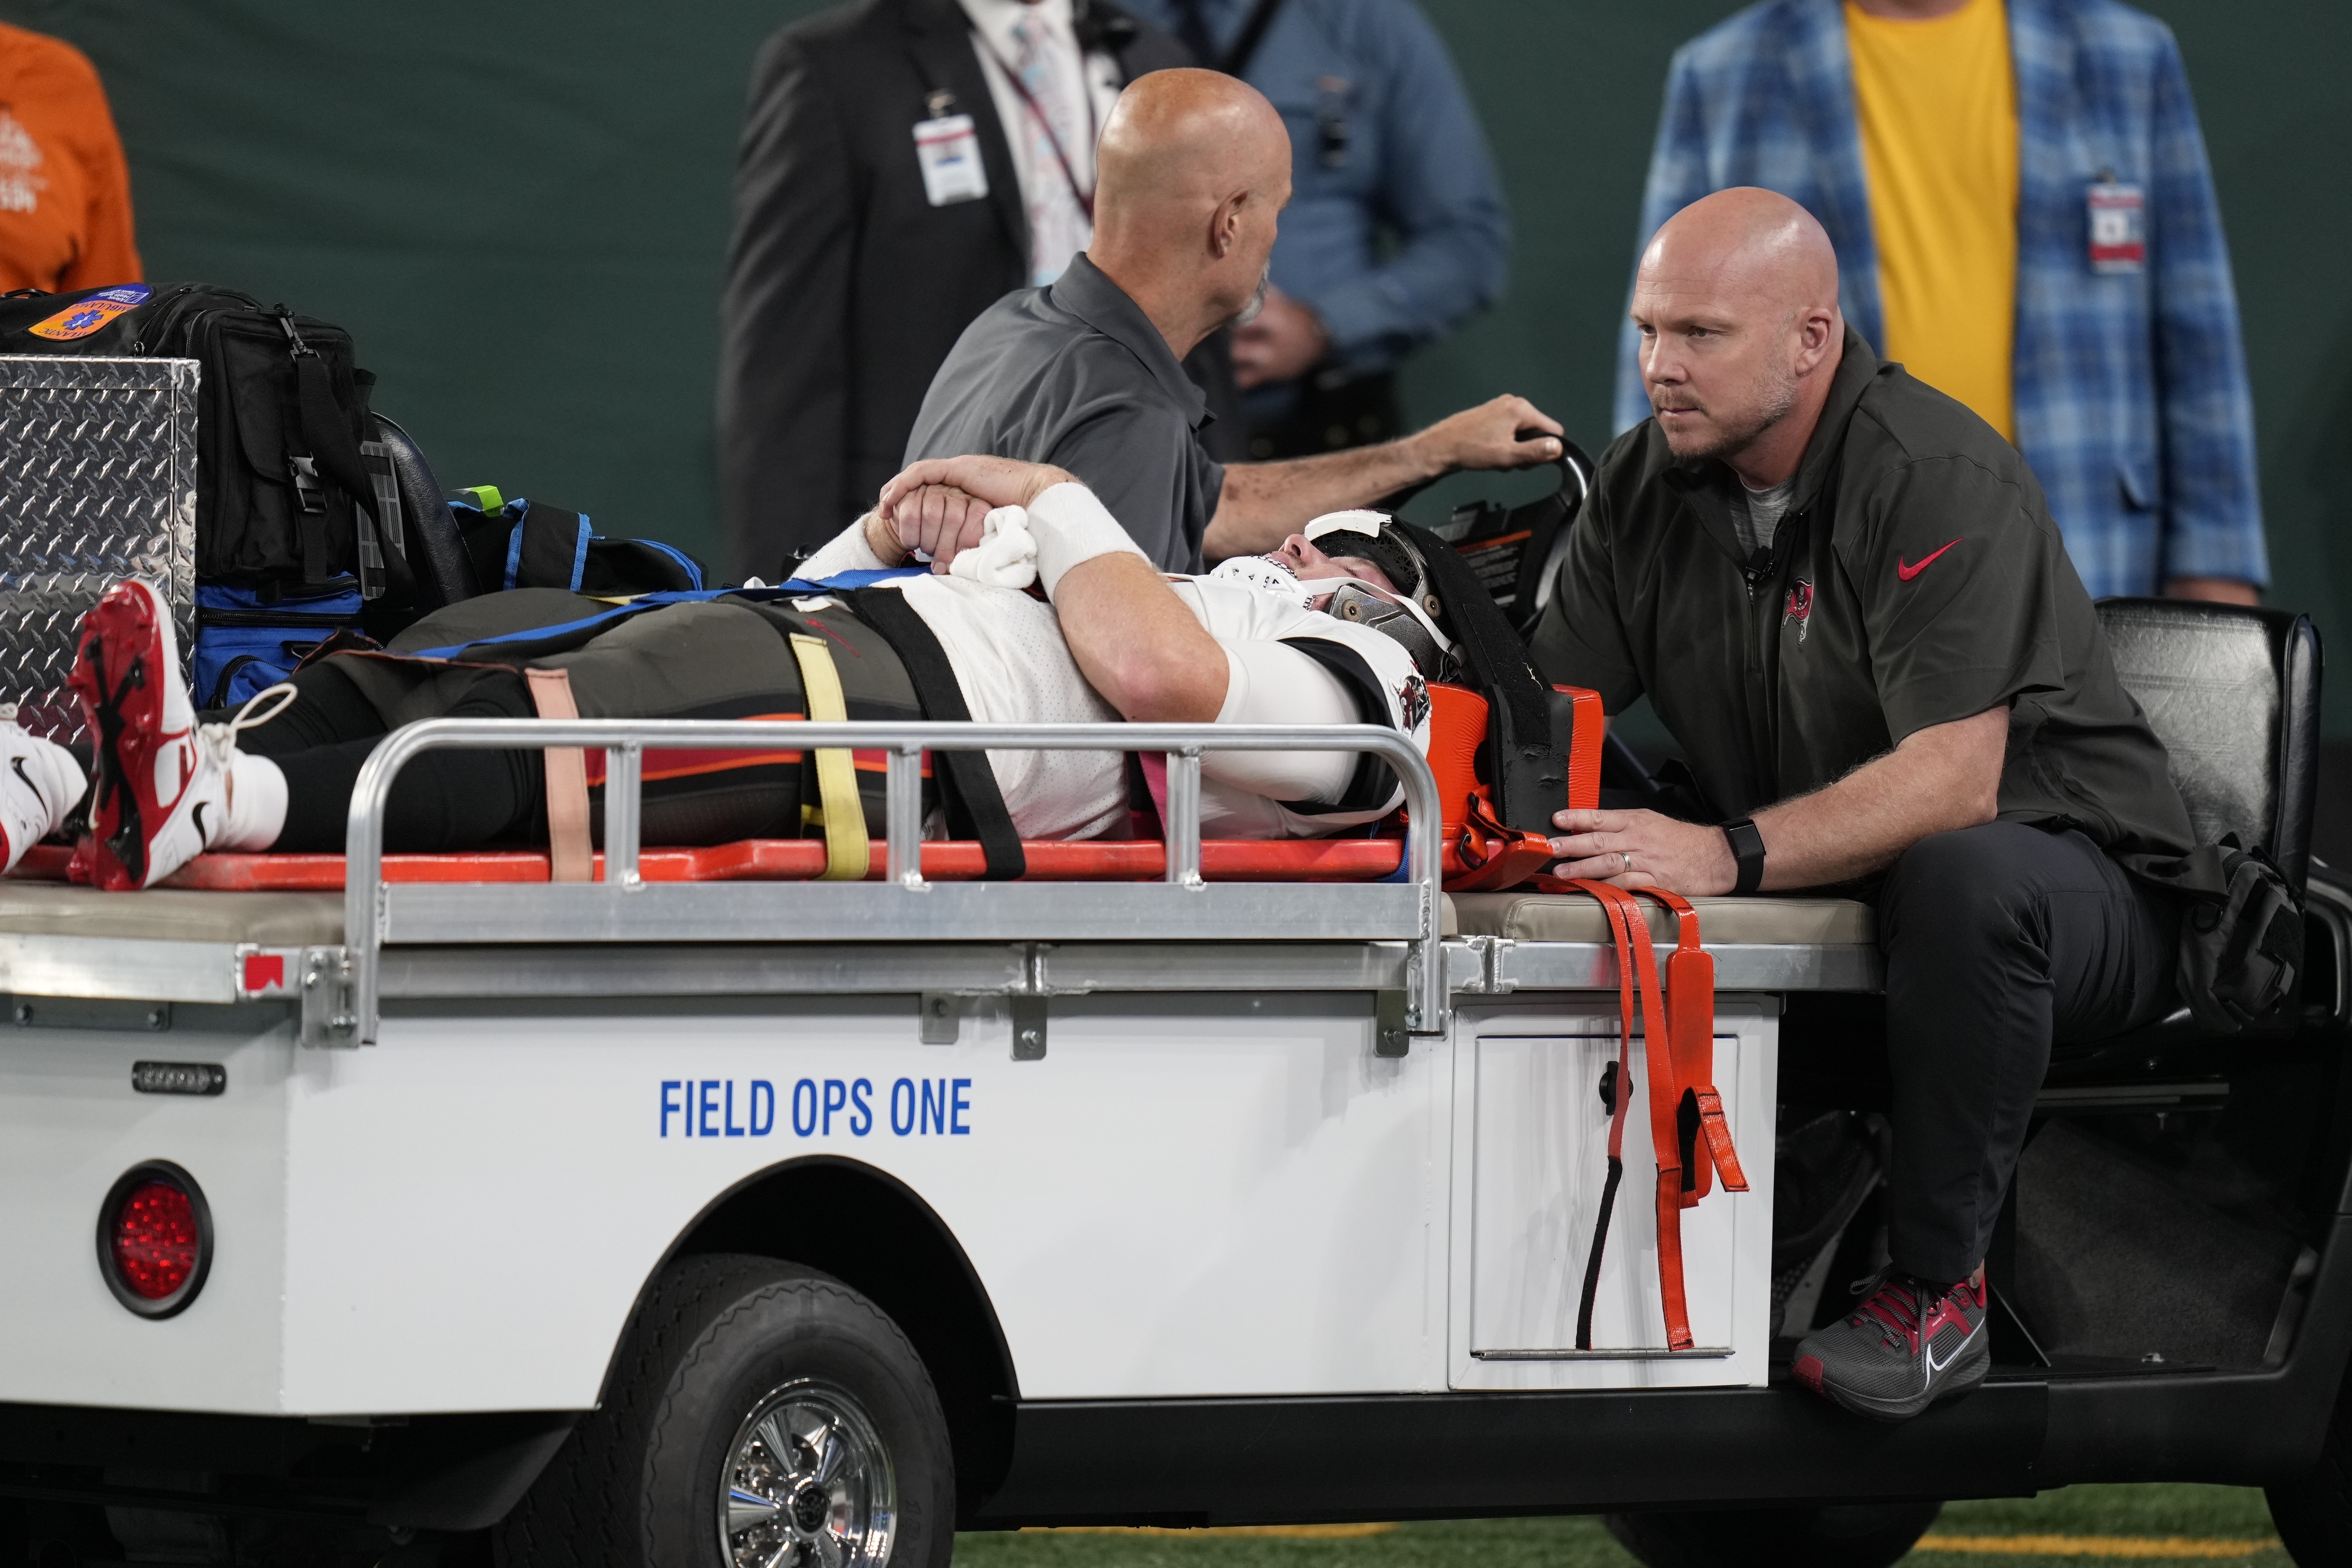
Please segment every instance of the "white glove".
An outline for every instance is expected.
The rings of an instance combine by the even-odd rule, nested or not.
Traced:
[[[1017,505],[993,509],[984,517],[982,542],[958,553],[950,565],[948,574],[992,587],[1026,589],[1037,580],[1037,541],[1029,529],[1026,511]]]

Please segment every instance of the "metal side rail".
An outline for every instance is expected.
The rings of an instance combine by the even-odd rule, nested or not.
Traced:
[[[331,976],[325,1043],[360,1045],[376,1040],[385,947],[596,943],[1402,942],[1407,1026],[1412,1034],[1442,1034],[1448,1017],[1447,963],[1441,937],[1441,808],[1431,770],[1408,736],[1381,727],[1161,724],[795,723],[786,737],[772,721],[436,720],[408,725],[384,737],[353,786],[347,828],[345,958]],[[785,739],[796,749],[883,750],[887,753],[885,880],[647,884],[638,874],[643,752],[772,748]],[[926,881],[919,871],[922,752],[952,750],[1159,751],[1168,754],[1167,870],[1163,884]],[[428,749],[542,749],[591,748],[605,752],[604,870],[601,882],[483,885],[384,884],[381,873],[388,791],[402,768]],[[1201,878],[1200,760],[1203,751],[1333,751],[1378,754],[1401,776],[1411,817],[1404,881],[1392,883],[1208,883]]]

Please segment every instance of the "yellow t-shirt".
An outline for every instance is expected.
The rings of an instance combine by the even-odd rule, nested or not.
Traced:
[[[2011,374],[2017,261],[2016,213],[2019,186],[2019,125],[2004,0],[1969,0],[1946,16],[1916,21],[1871,16],[1848,0],[1844,11],[1858,125],[1871,203],[1885,315],[1883,354],[1971,408],[2005,437],[2014,439]]]

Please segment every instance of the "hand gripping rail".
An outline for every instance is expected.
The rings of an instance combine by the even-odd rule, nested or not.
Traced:
[[[351,796],[345,856],[349,1018],[336,1020],[347,1042],[372,1045],[377,1037],[381,948],[387,943],[513,943],[824,941],[1402,941],[1408,945],[1407,1021],[1413,1034],[1443,1033],[1449,1007],[1441,920],[1442,832],[1440,802],[1428,763],[1408,737],[1385,727],[1176,724],[1019,724],[723,721],[431,719],[389,733],[364,763]],[[926,750],[1158,751],[1168,754],[1167,872],[1164,885],[927,881],[920,873],[921,756]],[[773,750],[782,745],[886,752],[886,881],[647,883],[638,876],[643,752],[653,750]],[[600,884],[388,885],[382,880],[384,812],[393,780],[414,757],[434,748],[538,750],[553,746],[605,752],[604,875]],[[1401,776],[1410,815],[1403,883],[1206,883],[1201,875],[1200,759],[1203,751],[1339,751],[1379,755]]]

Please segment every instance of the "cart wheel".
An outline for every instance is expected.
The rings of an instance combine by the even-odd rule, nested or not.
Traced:
[[[1801,1509],[1612,1514],[1605,1521],[1612,1535],[1647,1568],[1885,1568],[1906,1554],[1939,1515],[1940,1501],[1906,1501]]]
[[[2315,1468],[2298,1481],[2265,1488],[2273,1523],[2291,1558],[2304,1568],[2352,1562],[2352,1373],[2348,1373],[2338,1397]]]
[[[717,1255],[683,1259],[665,1273],[630,1331],[604,1406],[585,1420],[496,1534],[499,1563],[556,1568],[592,1564],[617,1568],[945,1568],[953,1545],[954,1474],[947,1428],[929,1375],[902,1332],[873,1302],[835,1279],[765,1258]]]

